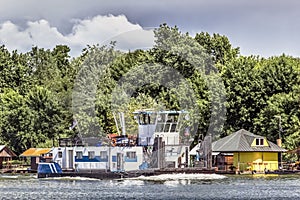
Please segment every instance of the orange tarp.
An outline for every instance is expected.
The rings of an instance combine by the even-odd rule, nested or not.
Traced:
[[[46,154],[50,152],[51,150],[51,148],[32,148],[28,149],[19,156],[28,157],[37,157],[43,155],[41,154]]]

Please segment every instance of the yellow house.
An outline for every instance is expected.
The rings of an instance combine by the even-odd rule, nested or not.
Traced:
[[[280,155],[282,152],[286,152],[286,150],[275,144],[267,140],[265,137],[254,134],[242,129],[230,135],[212,143],[212,149],[213,153],[221,153],[219,154],[232,153],[233,155],[233,166],[239,171],[252,171],[263,172],[264,170],[268,170],[272,171],[274,170],[278,170],[279,166]]]

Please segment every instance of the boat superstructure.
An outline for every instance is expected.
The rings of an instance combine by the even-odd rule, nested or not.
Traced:
[[[56,163],[61,167],[63,172],[87,173],[90,172],[96,173],[141,171],[142,170],[173,169],[187,167],[190,165],[189,152],[189,145],[191,137],[189,131],[184,122],[188,119],[188,112],[184,111],[164,111],[141,110],[133,112],[134,119],[137,123],[138,129],[137,137],[128,136],[125,131],[125,126],[124,115],[120,114],[122,134],[112,134],[103,140],[110,141],[105,145],[91,146],[73,145],[54,147],[51,152],[52,161]],[[104,141],[100,141],[96,144],[104,144]]]
[[[136,121],[138,125],[138,133],[137,144],[144,147],[145,161],[149,163],[149,167],[154,168],[167,168],[169,167],[176,168],[189,165],[189,159],[188,155],[189,149],[189,144],[190,134],[188,128],[183,126],[183,122],[188,118],[188,111],[163,111],[141,110],[133,113]]]

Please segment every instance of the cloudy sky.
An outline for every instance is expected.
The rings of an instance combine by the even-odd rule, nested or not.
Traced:
[[[152,28],[158,27],[161,23],[166,23],[171,26],[177,25],[182,32],[188,32],[192,35],[202,31],[226,35],[235,47],[240,47],[242,55],[258,55],[267,57],[284,53],[290,55],[299,57],[300,53],[300,1],[294,0],[205,0],[154,0],[150,1],[142,0],[46,0],[0,0],[0,44],[4,44],[9,50],[17,49],[22,52],[29,51],[33,45],[43,48],[52,48],[58,44],[65,44],[71,47],[73,56],[77,56],[87,44],[103,44],[112,40],[117,40],[119,48],[125,50],[151,47],[153,40]]]

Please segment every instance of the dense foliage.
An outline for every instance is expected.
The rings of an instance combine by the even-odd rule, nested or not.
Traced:
[[[4,45],[0,47],[0,143],[8,145],[18,154],[31,147],[43,147],[57,145],[57,138],[74,136],[78,134],[82,136],[104,136],[110,133],[116,133],[118,128],[115,124],[116,113],[124,112],[126,117],[127,134],[136,134],[137,130],[131,113],[135,110],[148,108],[173,110],[184,109],[192,113],[189,125],[194,134],[195,142],[200,135],[213,134],[218,137],[223,137],[242,128],[246,129],[256,134],[263,135],[273,142],[281,135],[284,147],[288,149],[294,149],[300,145],[300,75],[300,59],[285,55],[267,58],[240,55],[238,47],[232,47],[227,37],[218,34],[198,33],[194,38],[186,33],[181,33],[177,27],[169,27],[164,24],[154,31],[156,39],[154,47],[148,50],[138,50],[131,52],[120,52],[114,48],[114,43],[109,46],[88,46],[79,57],[73,58],[69,56],[70,48],[64,45],[59,45],[51,50],[34,47],[28,53],[9,52]],[[77,126],[70,127],[76,122]]]

